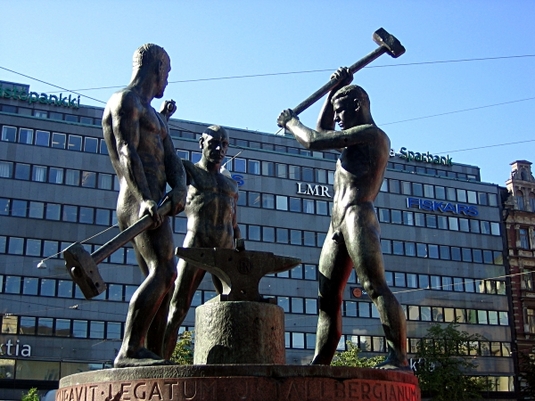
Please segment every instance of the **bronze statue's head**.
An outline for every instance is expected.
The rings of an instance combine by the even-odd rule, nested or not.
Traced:
[[[134,74],[139,71],[143,71],[155,74],[157,89],[155,97],[159,98],[163,97],[164,91],[168,83],[168,76],[171,69],[169,56],[163,47],[150,43],[141,46],[134,52],[133,59],[133,66]]]
[[[335,114],[335,122],[337,122],[342,129],[347,128],[366,123],[372,122],[370,111],[370,101],[368,95],[364,89],[357,85],[347,85],[338,90],[333,96],[331,100]]]
[[[222,162],[226,155],[229,145],[229,138],[227,132],[223,127],[216,125],[212,125],[203,132],[199,141],[199,146],[202,150],[203,158],[212,163],[218,164]]]

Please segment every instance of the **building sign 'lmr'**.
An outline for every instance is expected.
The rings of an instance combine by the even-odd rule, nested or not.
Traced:
[[[331,198],[332,197],[329,192],[329,187],[325,185],[312,184],[308,184],[299,182],[297,182],[297,194],[308,195],[314,196]]]

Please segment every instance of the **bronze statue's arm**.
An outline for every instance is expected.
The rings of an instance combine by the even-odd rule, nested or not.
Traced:
[[[177,155],[173,143],[169,134],[168,134],[163,138],[164,154],[164,161],[167,180],[172,189],[166,197],[170,199],[172,203],[172,208],[171,215],[175,215],[183,210],[185,206],[185,201],[187,193],[186,176],[186,172],[181,160]]]

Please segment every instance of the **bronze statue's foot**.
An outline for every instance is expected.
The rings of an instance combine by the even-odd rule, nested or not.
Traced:
[[[162,358],[145,348],[141,348],[136,352],[129,355],[124,355],[121,351],[117,356],[114,361],[114,368],[136,367],[145,366],[173,365],[173,362]]]
[[[408,364],[406,360],[402,361],[397,360],[392,358],[387,358],[384,362],[377,364],[374,368],[378,369],[391,370],[398,370],[403,371],[408,373],[412,373],[412,370]]]

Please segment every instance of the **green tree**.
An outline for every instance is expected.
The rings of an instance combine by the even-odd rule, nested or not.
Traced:
[[[21,401],[40,401],[40,399],[37,388],[31,388],[27,393],[22,395]]]
[[[520,392],[524,400],[535,400],[535,354],[519,353],[519,361],[520,371],[519,373],[521,384]]]
[[[189,365],[193,364],[193,333],[189,331],[184,331],[179,337],[174,351],[171,357],[171,361],[181,365]]]
[[[481,399],[481,393],[485,388],[485,381],[481,378],[469,375],[476,370],[477,365],[472,357],[477,354],[477,345],[479,341],[484,339],[481,335],[460,331],[457,323],[451,323],[444,327],[438,324],[430,327],[425,337],[419,341],[417,354],[418,360],[416,371],[422,392],[429,395],[433,401],[468,400]]]
[[[331,366],[339,366],[358,367],[369,368],[374,367],[385,360],[385,356],[375,356],[370,358],[364,357],[359,356],[359,353],[363,351],[350,341],[347,341],[347,345],[348,347],[347,351],[337,352],[332,361]]]

